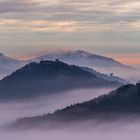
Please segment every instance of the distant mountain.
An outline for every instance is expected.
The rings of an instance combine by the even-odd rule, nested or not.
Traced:
[[[1,79],[6,76],[10,74],[16,70],[17,69],[24,65],[24,62],[22,61],[18,61],[20,60],[13,59],[9,57],[4,55],[5,54],[0,53],[0,79]]]
[[[83,67],[88,67],[93,69],[101,73],[105,73],[108,74],[112,73],[115,75],[113,76],[118,76],[128,80],[135,81],[139,78],[137,73],[139,71],[130,66],[125,65],[111,58],[106,57],[98,55],[93,54],[88,52],[79,50],[80,51],[75,51],[59,53],[52,53],[41,56],[31,60],[23,61],[16,60],[4,55],[5,54],[0,54],[0,79],[10,74],[16,70],[20,68],[26,64],[30,62],[35,62],[33,61],[40,62],[40,60],[50,60],[55,61],[53,60],[58,59],[66,63],[71,64],[77,65]],[[134,77],[134,73],[136,74]]]
[[[122,77],[127,77],[126,74],[129,70],[130,71],[136,70],[132,67],[127,65],[125,65],[111,58],[98,55],[84,51],[79,50],[77,51],[66,52],[60,53],[52,53],[41,56],[34,59],[35,61],[40,60],[46,59],[49,60],[53,60],[58,59],[69,64],[73,64],[84,67],[89,67],[94,69],[103,73],[114,73],[114,74]]]
[[[140,82],[135,85],[130,84],[128,85],[122,86],[119,88],[113,91],[107,95],[104,95],[84,103],[72,105],[61,110],[58,110],[51,114],[40,116],[38,116],[27,118],[18,119],[16,122],[12,123],[13,128],[14,127],[21,128],[36,128],[42,125],[50,128],[55,126],[60,127],[61,124],[57,125],[55,124],[58,123],[69,123],[81,121],[90,120],[110,121],[112,121],[115,119],[122,119],[127,120],[127,118],[132,117],[130,116],[137,115],[139,119],[140,115]]]
[[[38,63],[37,62],[33,62],[23,67],[0,81],[0,99],[27,99],[32,98],[43,95],[47,95],[51,93],[57,93],[69,90],[84,88],[103,87],[115,86],[119,86],[121,84],[117,82],[116,81],[112,82],[104,80],[89,72],[84,70],[77,66],[71,65],[61,62],[58,60],[55,61],[42,61]]]
[[[121,63],[111,58],[98,55],[94,54],[84,51],[79,50],[77,51],[66,52],[60,53],[52,53],[41,56],[35,59],[38,60],[46,59],[49,60],[53,60],[58,59],[67,63],[71,64],[75,64],[81,66],[85,65],[95,67],[118,67],[133,69],[131,66],[128,66]]]

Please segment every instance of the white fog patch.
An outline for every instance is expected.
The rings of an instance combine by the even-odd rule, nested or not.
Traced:
[[[10,122],[18,118],[23,117],[28,117],[32,116],[41,115],[45,113],[51,113],[58,109],[61,109],[72,104],[79,103],[90,100],[101,95],[106,94],[112,90],[114,89],[112,88],[102,88],[98,89],[86,89],[76,90],[62,94],[55,94],[51,96],[44,97],[39,99],[35,99],[31,101],[25,102],[4,103],[0,103],[0,125]]]
[[[59,129],[49,130],[42,130],[42,129],[23,131],[0,131],[0,139],[5,140],[119,140],[136,140],[140,139],[139,133],[140,127],[140,120],[135,118],[130,121],[118,121],[111,123],[107,122],[103,122],[99,124],[92,121],[82,122],[78,124],[72,125],[69,127],[66,126],[65,130],[62,128],[58,130]],[[5,123],[10,122],[16,119],[17,118],[25,116],[40,115],[48,112],[52,112],[56,110],[56,109],[60,109],[66,106],[79,102],[87,101],[100,95],[105,94],[114,89],[106,88],[101,88],[103,89],[74,90],[76,91],[68,92],[60,96],[54,96],[38,99],[33,100],[29,102],[24,102],[10,103],[0,104],[0,123],[1,125]]]
[[[140,68],[139,68],[132,70],[123,70],[119,68],[107,68],[103,69],[100,68],[96,70],[99,71],[99,72],[108,74],[113,73],[115,77],[116,76],[120,77],[131,83],[135,83],[140,80]]]
[[[63,130],[64,129],[58,130],[33,130],[27,131],[9,132],[0,132],[0,138],[4,140],[45,140],[138,140],[140,137],[139,133],[140,127],[140,122],[134,121],[133,122],[129,122],[125,123],[116,122],[112,124],[105,123],[101,124],[98,127],[98,124],[90,125],[94,123],[90,123],[87,125],[91,127],[87,129],[84,125],[77,126],[76,128],[67,129]],[[81,128],[82,126],[82,130]]]

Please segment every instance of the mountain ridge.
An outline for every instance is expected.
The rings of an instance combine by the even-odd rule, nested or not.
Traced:
[[[103,87],[113,86],[117,86],[121,85],[121,83],[114,81],[107,81],[103,79],[99,78],[95,75],[87,71],[85,71],[78,66],[73,65],[69,65],[65,63],[60,61],[58,59],[54,61],[40,61],[39,63],[35,62],[32,62],[21,68],[10,75],[4,78],[0,81],[0,92],[1,90],[0,98],[3,99],[11,99],[9,98],[15,99],[35,97],[41,95],[46,95],[52,93],[57,93],[69,90],[77,89],[82,88]]]
[[[100,63],[95,64],[96,60],[96,59],[100,62],[104,60],[108,61],[112,63],[112,66],[116,66],[117,65],[131,69],[135,69],[133,67],[123,64],[119,62],[112,58],[107,57],[95,54],[80,50],[76,50],[76,51],[65,52],[61,53],[49,53],[45,55],[43,55],[39,57],[35,58],[35,60],[48,59],[48,60],[51,59],[51,60],[58,59],[67,63],[69,62],[70,64],[71,62],[70,58],[71,59],[77,58],[80,59],[92,59],[87,61],[93,61],[92,64],[93,62],[93,66],[101,66],[101,67],[106,65],[109,66],[106,64],[107,62],[103,64],[104,63],[98,64]],[[76,62],[73,64],[78,65]],[[77,61],[76,59],[75,61]]]
[[[42,60],[52,60],[59,59],[59,60],[72,65],[73,64],[83,67],[88,67],[94,69],[99,72],[108,74],[113,73],[117,76],[122,78],[125,79],[131,80],[132,78],[126,73],[130,73],[131,76],[136,70],[136,69],[131,66],[126,65],[119,62],[111,58],[99,55],[80,50],[76,50],[74,51],[65,52],[55,53],[48,53],[45,55],[37,56],[36,58],[24,61],[17,60],[12,58],[8,57],[1,53],[0,58],[1,69],[0,70],[0,77],[1,79],[4,77],[9,75],[16,70],[22,67],[28,63],[36,61],[37,62],[41,61]],[[137,77],[134,77],[134,79],[137,79]],[[3,57],[5,60],[2,61]],[[5,72],[4,70],[5,68]]]
[[[107,121],[111,122],[117,120],[122,120],[122,119],[126,120],[130,118],[132,119],[131,116],[133,116],[137,118],[139,118],[140,114],[140,83],[135,84],[137,85],[130,84],[122,86],[108,94],[103,95],[86,102],[80,103],[75,104],[56,111],[53,113],[49,114],[45,114],[41,116],[37,116],[21,118],[16,120],[15,122],[11,123],[11,127],[14,128],[20,128],[24,129],[27,128],[31,129],[33,128],[35,129],[42,126],[45,128],[55,128],[58,127],[59,129],[64,122],[64,126],[67,125],[71,124],[75,125],[77,122],[81,122],[81,123],[86,120],[90,120]]]

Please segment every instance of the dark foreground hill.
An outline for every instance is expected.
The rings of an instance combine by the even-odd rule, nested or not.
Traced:
[[[38,63],[34,62],[31,63],[18,70],[9,76],[5,78],[0,81],[0,100],[5,100],[10,99],[8,100],[19,99],[28,99],[36,97],[43,95],[48,95],[52,93],[59,93],[64,91],[77,89],[82,88],[102,87],[115,86],[121,85],[117,82],[110,82],[97,77],[93,74],[80,68],[80,67],[72,65],[69,65],[58,60],[54,61],[42,61]]]
[[[140,82],[139,84],[133,85],[126,85],[121,87],[114,91],[113,91],[107,95],[104,95],[87,102],[70,106],[65,108],[64,109],[55,111],[53,114],[49,114],[41,116],[37,116],[28,118],[23,118],[18,120],[10,125],[14,128],[37,128],[41,126],[48,128],[55,127],[60,127],[63,123],[69,124],[73,122],[76,122],[88,120],[104,120],[109,121],[123,117],[123,119],[127,119],[129,116],[134,115],[138,115],[140,118]]]

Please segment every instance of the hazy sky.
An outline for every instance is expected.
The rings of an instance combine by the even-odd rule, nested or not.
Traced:
[[[67,50],[74,49],[83,49],[92,52],[104,55],[111,56],[125,63],[136,65],[140,65],[140,0],[0,0],[0,51],[14,57],[27,58],[43,52],[48,51],[63,49]]]

